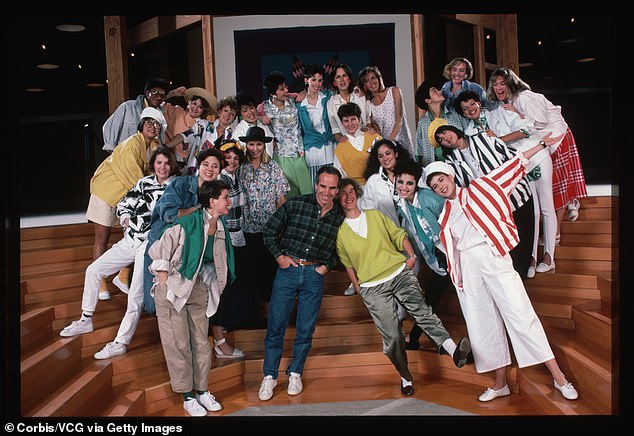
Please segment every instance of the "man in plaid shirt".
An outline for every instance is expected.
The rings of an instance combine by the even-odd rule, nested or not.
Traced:
[[[296,331],[291,362],[285,373],[289,375],[288,395],[296,395],[302,392],[301,374],[312,345],[312,337],[321,303],[324,276],[336,263],[336,237],[344,216],[340,205],[334,201],[338,193],[341,173],[333,167],[326,166],[319,169],[314,193],[292,197],[283,204],[268,221],[263,231],[263,241],[279,265],[272,288],[265,341],[264,376],[259,392],[259,399],[263,401],[270,399],[277,382],[278,372],[284,345],[284,337],[294,303],[297,297]]]

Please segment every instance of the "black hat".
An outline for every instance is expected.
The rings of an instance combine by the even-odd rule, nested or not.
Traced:
[[[248,129],[245,136],[239,136],[239,140],[246,143],[250,141],[259,141],[265,143],[269,142],[274,138],[267,136],[265,136],[265,132],[262,128],[257,126],[253,126]]]

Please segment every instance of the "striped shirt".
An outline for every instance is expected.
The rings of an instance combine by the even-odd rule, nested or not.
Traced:
[[[483,177],[472,180],[468,188],[457,187],[456,194],[457,203],[446,200],[443,210],[438,220],[441,228],[440,235],[441,241],[447,252],[448,271],[457,290],[462,291],[462,274],[460,266],[460,255],[456,252],[455,235],[449,222],[453,206],[459,205],[470,223],[484,239],[495,255],[504,256],[519,243],[519,236],[513,218],[509,197],[519,181],[525,176],[525,165],[529,162],[520,154],[506,162]]]
[[[488,136],[484,133],[479,133],[472,136],[465,136],[468,142],[468,148],[461,150],[457,149],[453,149],[450,155],[446,157],[446,163],[450,164],[454,169],[456,174],[455,181],[458,186],[464,187],[468,187],[473,180],[479,177],[490,173],[504,163],[516,156],[517,151],[508,148],[504,142],[497,138]],[[515,211],[529,200],[532,194],[527,179],[523,178],[519,182],[511,194],[510,199],[513,211]]]
[[[312,193],[293,197],[288,200],[273,214],[264,227],[263,234],[263,242],[275,259],[280,255],[284,255],[316,262],[326,265],[331,269],[336,263],[336,239],[339,227],[345,218],[340,205],[335,201],[332,208],[323,216],[321,216],[321,209],[316,200],[316,194]]]

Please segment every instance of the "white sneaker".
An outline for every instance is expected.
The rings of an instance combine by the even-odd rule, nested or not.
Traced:
[[[207,416],[207,411],[195,398],[191,398],[183,402],[183,406],[186,412],[191,416]]]
[[[209,411],[214,412],[222,410],[222,405],[216,401],[214,396],[210,394],[210,391],[206,391],[202,394],[196,394],[196,399],[199,403]]]
[[[301,393],[303,389],[303,387],[301,379],[301,375],[295,373],[291,373],[289,380],[287,391],[288,395],[297,395]]]
[[[485,402],[490,401],[498,397],[510,395],[510,390],[507,384],[504,387],[498,390],[494,390],[488,387],[484,393],[479,396],[479,401]]]
[[[92,332],[94,330],[92,320],[83,320],[79,319],[81,320],[74,321],[59,332],[60,336],[65,337],[69,337],[78,335]]]
[[[564,397],[565,398],[569,400],[574,400],[578,398],[578,393],[572,384],[568,382],[562,386],[558,385],[558,384],[554,379],[554,387],[561,392]]]
[[[101,300],[108,300],[111,298],[108,290],[100,290],[98,295],[98,299]]]
[[[535,270],[537,273],[541,273],[550,271],[555,269],[555,263],[553,260],[550,265],[543,263],[545,262],[541,262],[536,266]]]
[[[118,275],[111,282],[120,290],[124,293],[127,294],[129,293],[129,286],[120,279]]]
[[[277,379],[274,379],[269,375],[264,377],[260,387],[258,396],[261,401],[266,401],[270,399],[273,395],[273,390],[277,383]]]
[[[94,354],[94,359],[105,359],[109,358],[123,354],[127,352],[127,348],[125,344],[113,341],[108,343],[98,352]]]
[[[526,278],[528,278],[529,279],[534,277],[536,272],[536,267],[534,266],[529,266],[528,270],[527,271]]]
[[[350,296],[355,294],[356,292],[353,285],[351,283],[350,286],[344,290],[344,295],[346,296]]]

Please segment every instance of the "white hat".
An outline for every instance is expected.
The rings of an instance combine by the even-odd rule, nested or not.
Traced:
[[[150,118],[157,121],[161,124],[163,133],[167,127],[167,123],[163,114],[160,110],[152,107],[147,107],[143,109],[140,119],[146,118]]]
[[[452,166],[444,162],[440,161],[436,161],[431,163],[424,167],[423,174],[419,181],[419,186],[426,187],[432,189],[427,183],[428,175],[439,172],[448,175],[455,176],[455,172]]]

